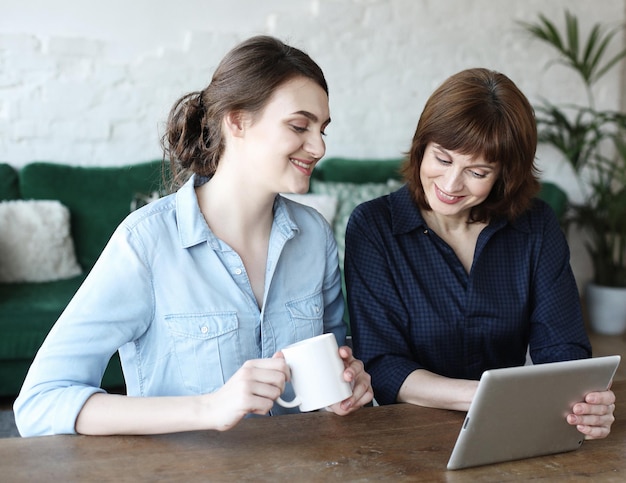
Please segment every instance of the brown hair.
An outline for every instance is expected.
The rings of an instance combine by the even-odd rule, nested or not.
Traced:
[[[165,133],[161,140],[164,152],[164,159],[169,158],[173,189],[179,186],[192,173],[207,176],[214,174],[224,149],[224,141],[221,128],[222,119],[230,111],[245,111],[253,115],[261,111],[275,90],[286,82],[300,76],[314,80],[328,95],[328,88],[322,70],[307,54],[270,36],[255,36],[239,44],[229,51],[218,66],[209,85],[201,91],[188,93],[176,101],[169,115]]]
[[[538,170],[535,164],[535,155],[537,143],[537,130],[533,109],[526,97],[509,78],[500,73],[481,68],[475,68],[462,71],[448,78],[429,98],[419,120],[402,172],[419,207],[430,211],[420,179],[420,169],[426,146],[432,141],[446,149],[467,155],[482,156],[487,162],[496,163],[501,167],[499,176],[486,200],[471,210],[471,221],[487,221],[494,217],[504,216],[511,220],[525,211],[539,190]]]

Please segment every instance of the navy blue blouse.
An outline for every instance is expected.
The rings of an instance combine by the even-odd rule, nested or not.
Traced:
[[[579,294],[569,261],[569,250],[565,237],[551,208],[538,199],[530,210],[513,222],[502,219],[493,221],[483,229],[478,238],[471,270],[469,275],[452,249],[427,226],[405,185],[398,191],[362,204],[355,209],[347,225],[345,269],[348,301],[355,356],[362,359],[371,376],[376,399],[381,404],[395,403],[401,385],[410,373],[421,368],[450,378],[479,379],[483,371],[494,368],[524,365],[528,346],[534,364],[591,357],[591,348],[583,323]]]

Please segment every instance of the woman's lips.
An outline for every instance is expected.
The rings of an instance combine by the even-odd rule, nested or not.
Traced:
[[[305,161],[294,158],[289,158],[289,161],[298,169],[304,173],[308,175],[310,175],[312,172],[315,165],[315,161]]]
[[[435,192],[437,199],[446,204],[454,204],[458,202],[463,199],[463,196],[454,196],[447,194],[441,190],[435,185]]]

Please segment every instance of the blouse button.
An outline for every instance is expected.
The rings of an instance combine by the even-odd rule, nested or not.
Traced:
[[[202,328],[201,326],[201,331],[204,335],[205,334],[208,332],[208,328],[207,326],[203,326]]]
[[[235,269],[234,273],[237,275],[239,275],[243,272],[242,271],[240,268],[236,268],[238,269]]]
[[[423,234],[427,235],[428,233],[428,229],[424,229]]]

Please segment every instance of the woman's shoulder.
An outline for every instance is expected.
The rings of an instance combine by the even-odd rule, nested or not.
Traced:
[[[309,202],[310,200],[300,200],[292,199],[286,195],[279,195],[276,199],[274,209],[275,213],[274,216],[275,221],[284,232],[295,231],[302,233],[306,233],[308,238],[312,236],[320,236],[320,241],[333,239],[333,227],[335,210],[328,210],[322,207]]]
[[[549,204],[538,198],[534,198],[527,210],[510,224],[515,228],[522,231],[534,234],[541,235],[551,232],[562,232],[562,226],[555,213]]]
[[[176,194],[170,194],[154,200],[130,212],[123,223],[129,227],[133,227],[148,219],[152,219],[156,217],[161,217],[165,214],[175,211],[176,203]]]
[[[405,191],[408,193],[406,186],[403,186],[397,190],[363,202],[357,205],[353,211],[353,215],[358,216],[373,216],[379,218],[388,218],[391,214],[395,206],[402,203],[405,197]]]
[[[548,223],[558,223],[557,217],[554,211],[550,205],[542,199],[538,198],[534,198],[531,202],[531,204],[529,208],[526,212],[528,219],[535,223],[539,222],[543,224]]]
[[[409,222],[414,223],[416,218],[421,220],[417,206],[413,200],[407,185],[404,185],[397,190],[379,197],[366,201],[358,205],[352,213],[351,219],[365,223],[390,225],[391,224],[397,225],[399,223],[402,225]]]

